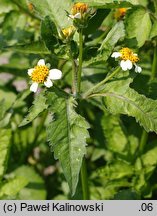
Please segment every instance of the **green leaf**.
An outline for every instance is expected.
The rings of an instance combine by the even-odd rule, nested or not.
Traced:
[[[4,13],[7,13],[11,11],[12,10],[16,9],[16,6],[9,0],[1,0],[0,15]]]
[[[102,43],[102,46],[101,44],[100,50],[109,48],[111,47],[113,50],[113,48],[118,41],[125,36],[125,34],[124,23],[122,21],[118,21],[120,22],[117,22],[109,32],[106,37]]]
[[[150,39],[151,39],[157,36],[157,20],[155,20],[152,27],[150,34]]]
[[[32,53],[37,54],[50,54],[50,52],[45,45],[46,44],[42,41],[36,41],[38,42],[33,42],[28,44],[18,45],[10,46],[6,47],[7,49],[23,53],[30,54]]]
[[[111,180],[120,179],[126,177],[128,177],[132,175],[134,171],[132,166],[128,164],[123,162],[124,161],[117,161],[119,160],[115,161],[114,163],[110,164],[98,169],[96,172],[96,175],[99,177],[105,177],[105,179]]]
[[[64,27],[69,25],[69,21],[66,15],[65,10],[70,11],[71,9],[72,0],[57,0],[57,3],[56,0],[30,0],[30,2],[34,5],[35,9],[38,13],[38,16],[42,17],[42,18],[46,16],[50,16],[56,25],[60,27]]]
[[[37,97],[36,95],[34,102],[33,100],[33,105],[30,107],[28,115],[26,116],[20,124],[19,127],[26,125],[31,122],[42,112],[46,109],[47,109],[46,98],[44,90],[43,92],[41,92]]]
[[[146,131],[153,131],[157,133],[157,115],[156,111],[157,107],[157,101],[147,98],[143,95],[138,94],[137,92],[130,88],[128,88],[126,92],[124,92],[119,89],[115,87],[115,89],[112,88],[107,90],[104,94],[103,94],[105,98],[104,99],[107,107],[110,111],[111,112],[115,114],[125,114],[129,116],[135,117],[136,121],[142,126],[143,126]]]
[[[54,113],[53,120],[49,125],[47,130],[48,134],[48,139],[52,148],[54,152],[55,158],[60,160],[63,170],[65,176],[70,188],[73,196],[75,193],[76,187],[78,182],[80,169],[81,167],[83,157],[86,153],[86,139],[89,135],[87,129],[90,127],[83,117],[79,115],[75,112],[76,102],[72,97],[64,96],[59,92],[57,90],[57,94],[53,93],[48,93],[48,100],[50,107],[49,106],[50,111]]]
[[[105,62],[111,54],[112,51],[117,42],[125,36],[124,24],[121,20],[120,22],[117,22],[109,32],[106,37],[102,42],[102,44],[98,51],[97,56],[92,58],[84,63],[86,65],[84,66],[89,65],[95,63],[97,64],[101,62]]]
[[[119,191],[114,197],[114,200],[136,200],[140,199],[139,193],[138,195],[137,192],[130,190],[121,190],[123,191]]]
[[[6,111],[6,107],[4,105],[4,100],[3,98],[0,102],[0,120],[3,118]]]
[[[129,38],[136,38],[138,47],[139,47],[143,46],[145,42],[149,37],[149,36],[151,29],[152,24],[150,18],[149,14],[145,9],[141,7],[140,9],[138,6],[138,8],[130,10],[127,16],[126,17],[126,29],[128,37]]]
[[[23,165],[23,166],[17,168],[12,174],[19,178],[19,177],[23,178],[22,177],[26,179],[28,183],[26,187],[19,191],[18,199],[23,200],[45,200],[46,198],[46,194],[44,182],[42,178],[40,176],[32,167],[26,166]]]
[[[130,147],[128,141],[126,134],[125,135],[123,128],[121,120],[120,122],[120,117],[117,115],[112,115],[106,112],[104,112],[104,115],[101,120],[101,123],[104,135],[106,139],[107,143],[107,148],[112,151],[120,154],[121,155],[127,155],[128,153],[128,148]],[[118,143],[117,141],[118,139]]]
[[[58,43],[58,38],[57,40],[58,34],[57,29],[55,24],[51,19],[49,16],[47,16],[43,19],[45,20],[42,20],[41,25],[41,35],[43,39],[44,40],[47,47],[50,51],[53,51],[55,47],[56,47]]]
[[[0,151],[1,155],[0,160],[0,180],[1,180],[7,168],[8,159],[10,148],[11,143],[10,140],[11,136],[11,132],[10,129],[0,129],[0,135],[1,139],[0,144]]]
[[[22,190],[21,189],[25,187],[28,183],[27,179],[23,177],[19,176],[16,177],[12,179],[9,179],[8,182],[2,184],[1,186],[0,193],[0,197],[9,196],[7,197],[14,196],[19,192]]]
[[[82,2],[86,3],[90,6],[92,7],[103,8],[112,8],[119,7],[117,8],[122,7],[129,7],[133,5],[137,5],[139,4],[138,0],[124,0],[126,1],[120,0],[116,1],[116,0],[92,0],[93,1],[89,0],[77,0],[77,2]]]
[[[144,166],[150,166],[148,167],[152,166],[156,166],[157,164],[157,156],[156,158],[157,152],[157,146],[155,146],[155,147],[148,151],[144,154],[142,156],[142,161]]]
[[[3,103],[4,108],[2,108],[6,110],[5,111],[10,108],[11,108],[12,104],[15,102],[16,98],[16,94],[14,92],[10,91],[5,87],[1,89],[0,90],[0,100],[4,102]]]
[[[83,29],[83,34],[89,35],[90,34],[94,33],[99,27],[102,23],[105,18],[109,14],[110,10],[108,9],[98,9],[95,16],[94,16],[89,20],[87,28]]]

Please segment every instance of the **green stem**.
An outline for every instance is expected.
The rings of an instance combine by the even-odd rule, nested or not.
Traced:
[[[83,196],[83,200],[89,200],[89,194],[88,181],[87,176],[86,163],[85,159],[83,159],[81,169],[81,178],[82,188]]]
[[[143,130],[140,142],[139,146],[139,150],[140,156],[142,154],[148,139],[148,134],[143,128]]]
[[[101,86],[109,80],[117,73],[119,72],[121,68],[119,67],[117,67],[112,73],[99,83],[93,87],[83,94],[83,98],[87,98],[89,96],[95,92],[93,91],[95,91]]]
[[[155,45],[154,49],[154,53],[152,66],[151,81],[152,80],[156,77],[157,67],[157,45]]]
[[[79,61],[78,76],[78,81],[77,79],[78,83],[78,86],[77,84],[78,89],[77,91],[79,95],[80,92],[81,86],[81,81],[82,67],[82,63],[83,49],[83,36],[82,29],[79,29]]]
[[[77,93],[77,77],[76,66],[75,61],[73,57],[71,47],[69,43],[69,55],[72,65],[72,92],[75,97]]]

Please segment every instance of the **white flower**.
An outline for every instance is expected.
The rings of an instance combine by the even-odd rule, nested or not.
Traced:
[[[113,52],[111,56],[112,58],[113,56],[116,60],[116,58],[120,58],[121,62],[120,60],[120,65],[123,71],[129,70],[133,68],[134,65],[135,68],[135,72],[136,72],[140,73],[142,70],[142,68],[137,65],[136,62],[140,61],[139,60],[138,56],[135,52],[134,54],[133,51],[131,49],[127,48],[123,48],[119,51],[121,52]]]
[[[47,88],[49,88],[53,85],[52,80],[56,80],[61,79],[62,75],[62,73],[61,71],[57,69],[53,69],[49,70],[49,69],[45,64],[45,63],[44,59],[40,59],[37,64],[34,68],[28,69],[28,74],[31,78],[32,79],[32,83],[30,87],[30,91],[35,92],[37,91],[39,83],[43,83]]]

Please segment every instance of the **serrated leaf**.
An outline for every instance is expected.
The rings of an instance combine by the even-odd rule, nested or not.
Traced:
[[[108,8],[123,7],[129,7],[133,5],[137,5],[139,4],[138,0],[128,0],[122,1],[124,0],[104,0],[106,1],[102,0],[91,0],[93,1],[89,0],[77,0],[77,2],[82,2],[86,3],[90,6],[100,8]]]
[[[56,25],[60,27],[64,27],[69,25],[69,21],[66,15],[65,10],[70,11],[71,9],[72,0],[57,0],[57,3],[56,0],[30,0],[30,2],[34,5],[35,9],[37,12],[38,16],[42,17],[42,18],[48,15],[49,16],[50,16]]]
[[[47,109],[46,98],[45,94],[43,93],[45,92],[41,92],[37,97],[36,95],[34,102],[33,100],[33,104],[30,108],[28,112],[29,112],[28,114],[23,120],[20,124],[19,127],[26,125],[31,122],[42,112],[46,109]]]
[[[153,131],[157,133],[157,115],[156,111],[157,107],[157,101],[147,98],[143,95],[138,94],[134,89],[128,88],[126,92],[122,92],[115,88],[116,89],[110,89],[109,91],[105,92],[104,93],[104,99],[107,107],[110,111],[111,112],[115,114],[125,114],[129,116],[135,117],[136,121],[139,122],[140,125],[144,127],[146,131]]]
[[[100,46],[100,50],[105,49],[109,46],[111,46],[113,48],[116,43],[117,43],[119,39],[123,38],[125,35],[124,23],[122,21],[118,21],[120,22],[117,22],[109,32],[106,37],[102,43],[101,48]]]
[[[25,187],[28,183],[27,179],[23,177],[19,176],[12,179],[9,179],[8,182],[4,183],[2,184],[4,185],[1,185],[0,193],[0,197],[6,196],[10,197],[11,196],[15,196],[19,191],[20,193],[21,189]]]
[[[47,16],[43,19],[45,20],[42,20],[41,25],[41,35],[43,40],[44,40],[47,47],[50,51],[53,51],[55,47],[58,43],[58,34],[57,29],[55,24],[49,16]]]
[[[126,17],[126,29],[128,37],[129,38],[136,38],[138,46],[139,47],[143,46],[145,42],[149,37],[149,36],[151,29],[152,24],[150,18],[149,14],[145,9],[141,7],[140,9],[138,6],[138,8],[130,10],[127,16]]]
[[[54,152],[55,158],[59,160],[62,166],[64,174],[71,190],[73,196],[75,192],[79,177],[79,174],[83,158],[86,153],[86,139],[89,135],[87,130],[89,127],[88,123],[86,122],[84,118],[75,112],[75,108],[76,104],[75,100],[71,97],[59,95],[54,93],[48,93],[48,99],[50,107],[49,108],[51,112],[54,112],[53,121],[49,125],[47,131],[48,135],[48,139],[51,147]]]
[[[11,134],[11,130],[9,129],[0,129],[0,135],[1,139],[0,144],[0,151],[1,155],[0,160],[0,180],[1,180],[7,168],[8,159],[10,148],[11,143],[10,142]]]
[[[36,41],[38,42],[34,42],[27,44],[21,45],[17,45],[5,47],[7,49],[17,51],[22,53],[31,54],[31,53],[38,54],[50,54],[50,52],[45,45],[46,44],[42,41]]]
[[[122,21],[118,22],[117,22],[109,32],[106,37],[102,42],[102,44],[98,51],[98,52],[97,56],[92,58],[84,63],[86,65],[84,66],[89,65],[95,63],[97,64],[101,62],[105,62],[107,60],[111,53],[113,49],[117,42],[125,36],[125,34],[124,25]]]

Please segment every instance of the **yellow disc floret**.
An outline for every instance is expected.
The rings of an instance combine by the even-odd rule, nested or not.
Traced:
[[[121,59],[127,61],[125,60],[129,60],[133,63],[135,63],[139,61],[139,59],[137,55],[133,53],[134,52],[130,49],[126,47],[127,48],[122,48],[120,51],[121,55],[120,59],[121,57]]]
[[[44,83],[47,79],[49,72],[49,70],[47,66],[43,65],[37,65],[34,69],[31,75],[31,78],[33,82],[42,83]]]
[[[74,15],[78,13],[81,13],[81,15],[87,12],[88,8],[88,5],[84,3],[75,3],[72,8],[72,12],[71,10],[72,14],[73,15]]]
[[[65,38],[68,38],[73,36],[75,31],[75,30],[74,26],[70,26],[70,27],[62,29],[62,32]]]

